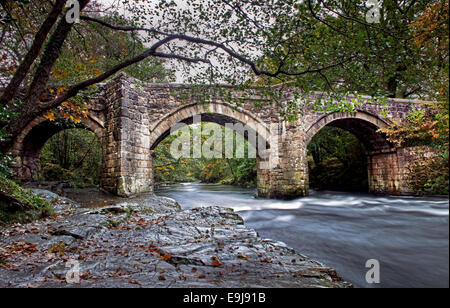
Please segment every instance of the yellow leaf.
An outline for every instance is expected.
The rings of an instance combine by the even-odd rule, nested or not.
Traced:
[[[54,111],[49,111],[48,113],[43,116],[50,121],[55,121],[55,116],[53,112]]]

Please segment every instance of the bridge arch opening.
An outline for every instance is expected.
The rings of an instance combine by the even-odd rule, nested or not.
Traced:
[[[12,149],[13,154],[16,158],[15,169],[16,177],[24,181],[61,181],[69,180],[69,178],[64,178],[64,173],[68,177],[75,172],[81,175],[80,170],[88,157],[91,164],[96,166],[96,170],[100,170],[99,173],[89,175],[90,181],[92,185],[99,185],[101,178],[102,154],[102,148],[100,130],[94,124],[87,121],[76,123],[66,119],[57,119],[53,122],[41,117],[32,121],[15,142]],[[59,149],[56,145],[60,145]],[[95,158],[95,162],[91,160]]]
[[[79,188],[86,187],[97,187],[100,185],[102,172],[102,151],[101,142],[95,134],[90,129],[83,127],[69,128],[60,131],[47,140],[41,151],[40,160],[39,179],[45,182],[50,181],[61,181],[68,182],[72,185]]]
[[[393,175],[396,164],[395,148],[378,130],[387,126],[386,122],[379,118],[363,112],[351,113],[353,114],[343,113],[332,114],[321,118],[306,131],[306,142],[308,154],[308,167],[310,188],[322,190],[381,192],[380,190],[395,190],[397,185]]]
[[[369,191],[368,182],[368,173],[366,149],[364,145],[351,133],[343,129],[331,126],[324,126],[312,139],[307,148],[308,152],[309,185],[311,189],[318,190],[345,191],[358,191],[365,192]]]
[[[172,181],[185,182],[199,181],[209,183],[235,184],[242,186],[256,186],[257,170],[257,159],[262,157],[270,146],[266,140],[268,136],[268,130],[263,122],[247,112],[234,109],[224,104],[209,104],[205,106],[198,105],[182,108],[165,117],[151,129],[151,133],[154,137],[151,142],[151,149],[153,153],[153,172],[155,184]],[[174,133],[172,129],[181,125],[186,124],[189,129],[190,157],[178,159],[171,158],[170,147],[173,141],[180,136],[180,131]],[[208,151],[209,157],[204,152],[204,148],[207,143],[214,148],[214,153]],[[194,146],[200,146],[202,151],[194,150]],[[201,142],[195,142],[194,138],[201,138]],[[220,147],[216,144],[218,136]],[[177,164],[176,169],[173,163]],[[172,172],[176,176],[171,176]]]

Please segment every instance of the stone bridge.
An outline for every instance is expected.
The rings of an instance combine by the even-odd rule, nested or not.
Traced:
[[[198,93],[199,89],[185,85],[165,84],[142,84],[122,74],[113,80],[101,86],[98,97],[89,102],[90,115],[83,123],[94,132],[101,141],[103,153],[102,186],[105,190],[121,196],[128,196],[153,191],[153,149],[170,133],[170,129],[178,122],[191,123],[194,116],[201,115],[201,120],[220,124],[229,123],[242,123],[252,128],[263,127],[267,132],[281,136],[275,141],[267,139],[269,146],[263,151],[266,155],[258,157],[257,184],[259,196],[271,198],[289,198],[307,195],[309,187],[307,155],[307,145],[318,131],[327,125],[342,128],[352,133],[364,144],[367,151],[369,182],[370,191],[376,193],[403,194],[409,192],[407,177],[409,164],[415,157],[415,148],[398,148],[388,142],[377,130],[386,127],[391,121],[404,119],[411,109],[411,105],[417,103],[406,100],[394,99],[388,100],[384,106],[380,104],[360,104],[355,112],[341,112],[325,114],[304,106],[299,119],[291,122],[283,121],[280,115],[286,107],[286,102],[293,101],[293,94],[290,89],[280,90],[281,96],[270,99],[257,93],[256,89],[250,90],[240,90],[229,87],[221,94],[214,93],[204,102],[199,102],[204,93]],[[40,153],[43,146],[50,137],[65,128],[40,117],[31,122],[14,143],[12,150],[13,155],[16,159],[16,169],[18,177],[25,180],[33,179],[38,173],[40,166]],[[262,164],[273,161],[275,149],[277,149],[277,159],[272,169],[262,168]],[[230,103],[230,97],[240,102],[240,107]],[[385,108],[389,111],[386,117],[382,115]]]

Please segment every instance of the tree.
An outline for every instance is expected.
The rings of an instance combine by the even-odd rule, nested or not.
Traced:
[[[277,67],[279,59],[284,57],[285,65],[307,67],[329,63],[330,58],[340,59],[346,56],[354,60],[300,79],[285,76],[282,81],[293,81],[301,88],[311,88],[336,92],[346,91],[375,96],[397,97],[402,98],[413,97],[430,98],[434,96],[432,84],[440,75],[448,62],[448,49],[443,48],[448,37],[448,1],[406,1],[386,0],[382,2],[380,23],[368,23],[364,18],[368,11],[364,9],[365,1],[316,1],[308,0],[296,4],[295,16],[279,16],[274,28],[278,34],[285,33],[287,38],[274,53],[267,58],[267,64]],[[429,52],[438,46],[439,54],[431,56],[418,41],[430,36],[427,48]],[[426,27],[419,28],[431,7],[437,12]],[[436,39],[440,43],[430,43]]]
[[[408,146],[425,145],[431,148],[434,154],[415,161],[411,168],[409,179],[414,190],[420,193],[441,193],[448,194],[449,187],[449,78],[449,1],[437,1],[429,3],[425,9],[414,21],[411,25],[413,38],[409,43],[419,49],[421,56],[429,61],[429,65],[422,68],[430,76],[426,85],[428,89],[428,97],[436,100],[433,104],[429,104],[426,109],[417,109],[410,113],[404,122],[394,124],[387,128],[382,130],[387,136],[391,142],[400,146]]]

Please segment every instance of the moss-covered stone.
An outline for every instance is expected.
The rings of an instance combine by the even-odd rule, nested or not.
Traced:
[[[35,194],[30,190],[24,189],[11,180],[0,174],[0,224],[11,224],[16,222],[23,223],[46,217],[52,215],[54,212],[53,206],[47,201]]]

